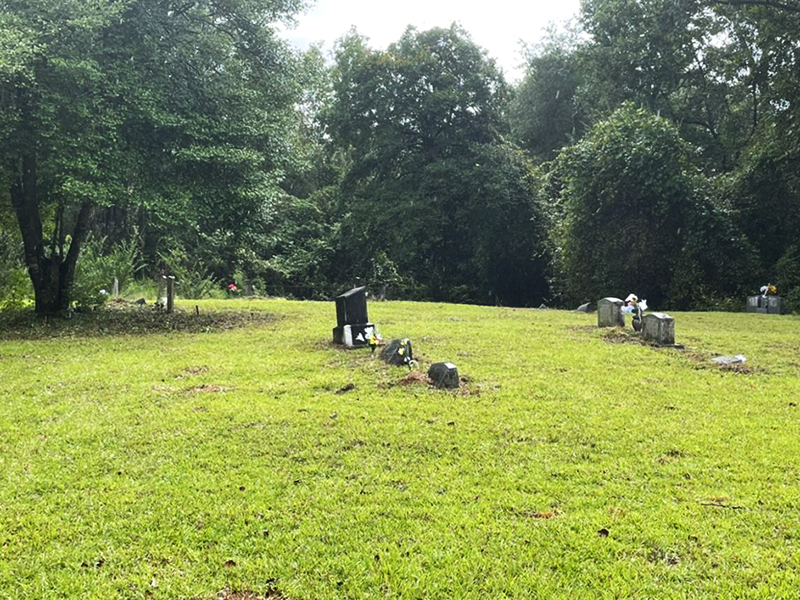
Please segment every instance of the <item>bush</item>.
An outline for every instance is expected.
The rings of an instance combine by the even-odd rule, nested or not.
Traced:
[[[8,233],[0,230],[0,309],[13,308],[19,308],[32,294],[32,285],[24,267],[23,257],[21,249],[21,243]]]
[[[119,285],[120,292],[133,281],[134,277],[145,265],[140,258],[135,235],[130,241],[117,243],[108,252],[104,252],[106,238],[90,238],[83,246],[76,268],[76,273],[72,293],[72,300],[76,309],[81,310],[93,309],[103,305],[110,295],[116,278]]]
[[[800,312],[800,248],[794,245],[789,247],[775,265],[776,281],[778,292],[782,298],[783,305],[785,312]]]
[[[90,238],[83,247],[76,266],[75,278],[71,295],[73,304],[77,310],[91,310],[103,305],[109,297],[113,281],[111,261],[102,254],[103,239],[95,239]]]
[[[183,248],[175,248],[167,254],[158,254],[169,274],[175,277],[177,285],[176,295],[188,299],[198,299],[210,297],[214,291],[218,289],[218,285],[210,275],[208,269],[198,261],[190,259]]]

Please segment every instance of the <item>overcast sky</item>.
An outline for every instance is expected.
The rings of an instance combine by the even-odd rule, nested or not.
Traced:
[[[534,0],[527,2],[516,0],[492,0],[481,2],[466,0],[408,0],[389,2],[370,0],[316,0],[311,8],[298,18],[298,26],[286,32],[286,36],[302,50],[316,42],[323,42],[326,51],[330,51],[334,41],[343,35],[353,26],[370,40],[372,47],[382,50],[398,39],[409,24],[423,30],[433,27],[447,27],[456,21],[471,34],[473,40],[488,51],[489,55],[496,59],[509,81],[517,81],[521,75],[520,40],[533,44],[541,37],[543,28],[550,22],[561,22],[577,15],[580,0]]]

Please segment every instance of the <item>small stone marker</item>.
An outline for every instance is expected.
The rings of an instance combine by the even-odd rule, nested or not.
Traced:
[[[437,388],[459,388],[460,382],[457,368],[454,364],[447,362],[442,363],[433,363],[429,369],[427,374]]]
[[[597,309],[596,308],[593,303],[585,303],[581,305],[576,309],[576,312],[580,312],[589,313],[593,312]]]
[[[643,318],[643,325],[642,334],[644,338],[653,340],[659,345],[675,345],[674,324],[674,318],[665,313],[648,313]]]
[[[118,278],[115,277],[113,281],[112,294],[113,297],[119,297],[119,282]]]
[[[597,305],[598,323],[598,327],[624,327],[624,316],[621,310],[624,303],[620,298],[608,297],[598,301]]]
[[[349,347],[368,346],[370,336],[375,328],[374,324],[369,323],[367,312],[367,296],[366,287],[361,286],[350,290],[335,298],[337,321],[337,327],[333,328],[333,339],[335,343],[343,344]]]
[[[388,342],[380,352],[380,358],[389,364],[397,366],[409,365],[413,360],[413,351],[411,341],[407,338],[401,339],[394,339]]]
[[[166,276],[162,276],[158,280],[158,289],[156,303],[159,309],[166,307]]]

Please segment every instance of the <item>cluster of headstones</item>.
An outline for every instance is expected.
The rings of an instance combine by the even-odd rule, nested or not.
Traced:
[[[333,339],[335,343],[343,344],[348,347],[367,347],[375,332],[375,325],[369,322],[367,311],[367,293],[365,287],[357,287],[346,292],[335,299],[337,319],[337,325],[333,330]],[[380,356],[387,364],[411,367],[415,364],[411,340],[404,338],[390,340],[381,351]],[[448,362],[432,364],[428,371],[428,376],[437,388],[458,388],[460,384],[459,376],[456,366]]]
[[[767,296],[759,295],[757,296],[749,296],[747,299],[747,303],[746,312],[750,312],[768,314],[781,314],[782,308],[782,301],[780,296]]]
[[[660,345],[675,345],[675,329],[674,318],[665,313],[655,312],[644,315],[641,334],[645,339],[649,339]],[[602,298],[597,304],[598,327],[625,327],[624,316],[622,310],[624,303],[621,299],[612,297]]]

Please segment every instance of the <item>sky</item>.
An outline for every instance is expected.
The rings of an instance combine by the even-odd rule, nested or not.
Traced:
[[[578,15],[579,0],[535,0],[524,2],[517,0],[493,0],[480,2],[467,0],[408,0],[388,2],[377,0],[316,0],[310,8],[298,17],[298,25],[283,34],[300,49],[307,49],[311,43],[322,42],[324,50],[330,51],[335,41],[346,33],[353,26],[370,40],[370,45],[376,49],[384,49],[390,44],[398,40],[408,25],[413,25],[421,30],[437,27],[448,27],[455,21],[469,32],[473,40],[487,51],[503,70],[508,81],[516,83],[522,76],[522,61],[520,41],[535,43],[541,38],[544,28],[551,22],[559,23]]]

